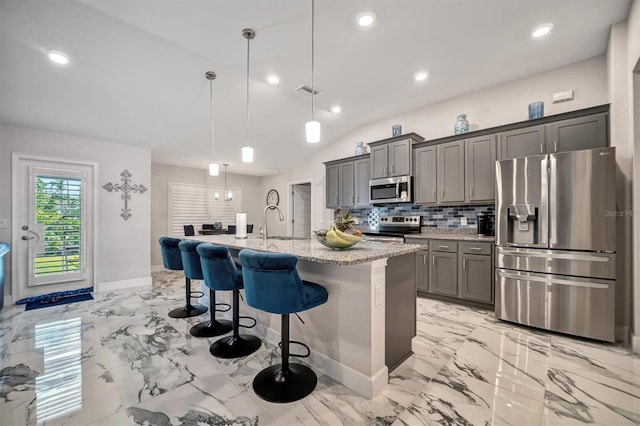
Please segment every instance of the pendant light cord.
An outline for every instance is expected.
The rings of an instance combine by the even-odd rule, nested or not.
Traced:
[[[312,67],[311,72],[311,88],[312,94],[311,92],[312,97],[311,108],[311,118],[314,122],[314,95],[315,91],[314,84],[314,50],[315,42],[314,44],[315,22],[315,0],[312,0],[312,13],[311,36],[311,42],[312,46],[311,53],[311,63]]]
[[[249,80],[250,72],[249,74],[250,66],[249,58],[250,56],[250,38],[247,38],[247,63],[246,86],[246,97],[247,101],[246,110],[246,140],[247,148],[249,145],[249,103],[250,99],[249,90]]]
[[[212,80],[209,80],[210,88],[210,98],[211,106],[210,104],[211,123],[211,127],[212,147],[212,155],[215,156],[215,149],[214,128],[214,112],[213,97]]]

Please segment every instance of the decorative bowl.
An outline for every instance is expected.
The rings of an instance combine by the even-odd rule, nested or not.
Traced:
[[[348,249],[360,242],[361,238],[359,238],[348,243],[348,245],[343,245],[337,246],[332,244],[328,242],[325,236],[315,235],[315,239],[320,243],[326,247],[337,250],[343,250]]]

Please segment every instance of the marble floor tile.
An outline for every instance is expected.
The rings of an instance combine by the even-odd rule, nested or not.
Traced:
[[[152,286],[94,294],[94,300],[25,312],[23,307],[6,307],[0,314],[0,425],[44,424],[91,425],[104,426],[141,424],[184,425],[197,424],[366,425],[481,424],[550,425],[573,424],[640,424],[640,357],[629,355],[627,348],[556,334],[497,320],[490,311],[422,298],[417,299],[417,334],[413,346],[415,353],[389,374],[389,382],[380,396],[370,401],[318,370],[318,384],[312,395],[290,404],[274,404],[261,400],[252,390],[253,377],[262,369],[282,361],[277,346],[265,340],[257,352],[241,359],[219,360],[210,355],[208,346],[221,337],[195,338],[188,332],[193,325],[209,319],[209,313],[188,319],[169,318],[169,311],[184,304],[184,277],[181,272],[154,272]],[[193,291],[200,289],[200,282],[192,283]]]

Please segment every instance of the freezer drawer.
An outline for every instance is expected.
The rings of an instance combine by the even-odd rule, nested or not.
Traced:
[[[496,247],[496,268],[563,275],[567,275],[608,279],[616,279],[616,253],[601,253],[570,251],[501,247]]]
[[[615,338],[615,281],[562,276],[496,269],[496,317],[504,320],[574,335],[613,342]]]

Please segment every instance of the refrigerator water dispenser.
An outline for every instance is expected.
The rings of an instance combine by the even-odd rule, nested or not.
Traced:
[[[538,206],[530,204],[518,204],[508,206],[508,214],[509,218],[508,225],[508,231],[507,244],[539,244],[539,234],[538,229],[539,223],[538,218],[539,213]]]

